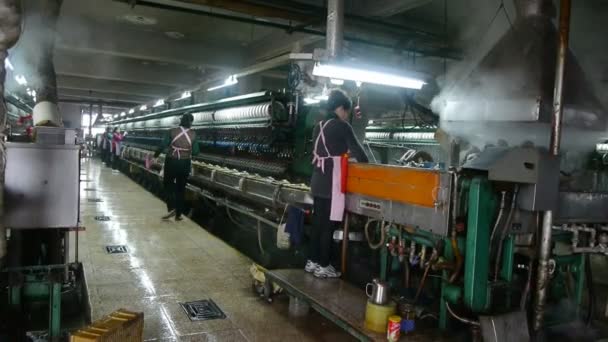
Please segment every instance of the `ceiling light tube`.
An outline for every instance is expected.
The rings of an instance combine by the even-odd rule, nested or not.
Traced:
[[[419,79],[382,72],[378,71],[366,70],[352,67],[333,64],[326,64],[316,63],[313,70],[313,75],[315,76],[332,78],[336,79],[356,81],[375,84],[414,89],[420,89],[424,86],[425,82]]]
[[[166,103],[165,102],[163,99],[158,99],[160,100],[157,100],[153,107],[157,107],[162,106]]]
[[[130,109],[128,112],[130,114],[132,114],[136,111],[134,109]]]
[[[14,69],[14,68],[8,57],[6,58],[5,58],[4,62],[6,70],[7,69],[13,71]]]
[[[144,111],[148,109],[147,106],[148,105],[142,105],[139,109],[141,110],[139,111]]]
[[[178,100],[185,99],[191,97],[191,93],[190,91],[187,91],[183,92],[181,96]]]
[[[232,75],[226,79],[223,84],[209,88],[208,87],[207,91],[211,91],[226,87],[234,85],[238,83],[238,79],[237,79],[236,75]]]
[[[312,98],[305,98],[304,101],[305,104],[315,104],[320,103],[320,100],[319,100]]]
[[[126,116],[126,114],[124,111],[120,113],[121,118],[122,117]]]
[[[17,83],[22,86],[27,85],[27,81],[23,75],[16,75],[14,78]]]

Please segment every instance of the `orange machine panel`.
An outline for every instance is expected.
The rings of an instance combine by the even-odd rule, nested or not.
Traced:
[[[356,163],[350,163],[348,168],[347,185],[347,193],[359,194],[376,198],[397,201],[427,207],[434,207],[436,200],[438,190],[440,186],[440,176],[439,172],[428,170],[421,170],[410,168],[394,166]]]

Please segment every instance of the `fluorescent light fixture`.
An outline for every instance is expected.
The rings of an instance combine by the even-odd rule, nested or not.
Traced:
[[[190,91],[187,91],[183,92],[181,96],[178,100],[179,100],[191,97],[191,93]]]
[[[417,89],[421,89],[425,83],[424,81],[414,78],[396,75],[384,72],[360,69],[346,66],[331,64],[324,64],[316,63],[313,70],[313,75],[316,76],[355,81],[405,88]]]
[[[160,100],[157,100],[155,104],[154,103],[153,107],[157,107],[162,106],[166,103],[165,102],[163,99],[158,99]]]
[[[5,58],[4,62],[6,70],[7,69],[13,71],[14,69],[14,68],[8,57],[6,58]]]
[[[114,114],[113,117],[114,118],[118,118],[118,114]]]
[[[320,102],[320,100],[317,100],[313,98],[305,98],[304,101],[305,104],[316,104]]]
[[[328,95],[317,95],[319,96],[315,96],[314,99],[320,101],[327,101],[328,99]]]
[[[14,78],[16,82],[20,85],[27,85],[27,81],[23,75],[16,75]]]
[[[132,114],[136,111],[134,109],[130,109],[128,112],[130,114]]]
[[[126,111],[125,113],[124,111],[120,113],[121,118],[122,117],[126,116]]]
[[[226,87],[234,85],[238,83],[238,79],[237,79],[236,75],[232,75],[226,79],[223,84],[209,88],[208,87],[207,91],[211,91]]]
[[[144,111],[148,109],[147,105],[142,105],[139,109],[141,110],[139,111]]]
[[[334,78],[330,79],[330,81],[332,84],[340,86],[344,84],[344,80],[338,79],[332,79]]]

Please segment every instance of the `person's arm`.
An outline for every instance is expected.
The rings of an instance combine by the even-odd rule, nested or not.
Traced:
[[[163,138],[162,142],[161,143],[157,149],[154,155],[154,158],[158,158],[162,152],[170,146],[171,142],[170,131],[167,131]]]
[[[192,156],[195,156],[199,154],[200,152],[200,150],[199,141],[195,138],[193,142],[192,149]]]
[[[359,142],[354,133],[353,129],[351,125],[345,122],[345,132],[347,144],[350,152],[353,157],[359,162],[364,163],[368,163],[368,158],[362,146]]]

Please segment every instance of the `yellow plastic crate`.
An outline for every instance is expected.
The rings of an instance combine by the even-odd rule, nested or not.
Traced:
[[[144,317],[143,313],[132,312],[124,309],[119,309],[111,314],[93,323],[89,326],[72,333],[70,337],[71,342],[139,342],[143,341],[143,329]]]

